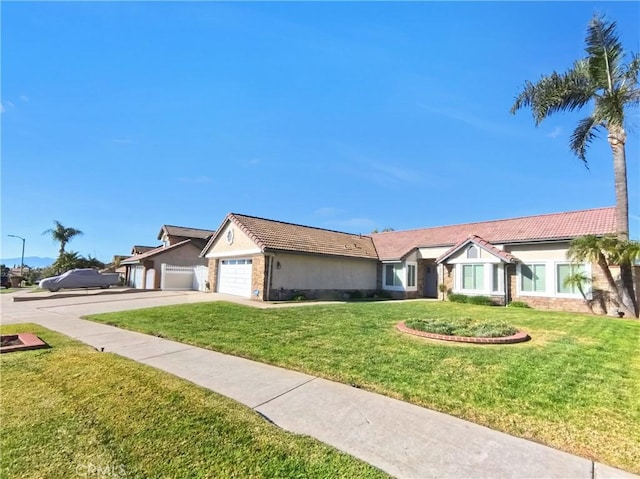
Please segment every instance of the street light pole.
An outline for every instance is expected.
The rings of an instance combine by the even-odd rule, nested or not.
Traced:
[[[7,236],[12,237],[14,237],[22,240],[22,246],[21,265],[20,274],[21,278],[23,277],[24,261],[25,240],[26,239],[22,237],[17,235],[8,234]]]

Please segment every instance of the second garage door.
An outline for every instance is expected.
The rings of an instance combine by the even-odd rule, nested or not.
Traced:
[[[252,259],[229,259],[220,261],[218,280],[218,292],[228,294],[246,297],[251,297],[251,283],[252,263]]]

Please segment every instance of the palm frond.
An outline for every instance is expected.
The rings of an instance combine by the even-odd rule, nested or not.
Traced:
[[[536,83],[527,81],[511,108],[511,114],[524,107],[530,107],[537,126],[548,116],[558,111],[570,111],[581,108],[592,99],[596,91],[588,75],[585,61],[577,61],[573,68],[564,73],[554,72],[548,76],[544,76]]]
[[[599,128],[597,120],[594,116],[590,116],[581,120],[571,136],[570,143],[570,148],[584,163],[588,169],[588,163],[586,159],[586,150],[594,138],[596,138]]]
[[[608,20],[601,16],[595,16],[591,21],[588,27],[585,41],[588,58],[589,72],[592,79],[599,87],[608,91],[612,91],[620,79],[622,72],[619,67],[621,59],[624,53],[622,46],[616,32],[616,23]]]

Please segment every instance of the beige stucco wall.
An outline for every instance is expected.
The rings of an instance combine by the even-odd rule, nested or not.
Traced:
[[[532,260],[542,260],[565,261],[567,260],[566,253],[569,247],[569,242],[565,242],[561,243],[540,244],[506,245],[505,251],[509,252],[521,261],[526,262]]]
[[[436,259],[449,250],[452,247],[450,246],[446,247],[421,248],[418,249],[418,259]]]
[[[377,261],[339,257],[302,255],[278,254],[274,256],[271,277],[271,289],[330,289],[334,290],[341,289],[349,290],[376,289],[376,283]],[[279,261],[280,269],[276,268]]]
[[[251,255],[260,252],[260,248],[240,229],[233,223],[227,222],[221,233],[216,239],[214,243],[206,255],[207,258],[218,257]],[[233,229],[233,242],[228,245],[227,238],[229,229]]]

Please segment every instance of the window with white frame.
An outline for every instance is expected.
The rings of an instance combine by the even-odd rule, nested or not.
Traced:
[[[414,264],[407,264],[407,287],[411,288],[416,286],[416,265]]]
[[[561,294],[579,295],[580,291],[576,283],[572,282],[565,284],[565,282],[569,277],[579,275],[585,279],[582,287],[585,292],[588,288],[587,281],[588,281],[586,273],[585,265],[581,264],[561,263],[556,265],[556,293]]]
[[[461,284],[463,290],[473,290],[475,291],[484,290],[484,264],[463,264],[462,267],[462,286]]]
[[[385,264],[385,286],[392,287],[402,287],[402,277],[403,267],[401,263],[396,263],[392,264]]]
[[[479,257],[479,248],[475,245],[471,245],[467,248],[466,253],[466,257],[469,259],[475,259]]]
[[[520,291],[527,293],[546,293],[546,264],[542,263],[538,264],[522,264],[520,268],[521,277],[520,286]]]

